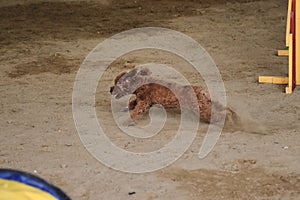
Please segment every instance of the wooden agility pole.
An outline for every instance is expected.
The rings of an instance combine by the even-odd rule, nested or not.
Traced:
[[[278,50],[278,56],[288,56],[289,58],[288,73],[288,77],[261,76],[259,76],[259,83],[283,84],[287,84],[286,91],[288,94],[292,93],[296,85],[300,85],[300,0],[289,0],[288,5],[287,23],[286,28],[286,50]]]

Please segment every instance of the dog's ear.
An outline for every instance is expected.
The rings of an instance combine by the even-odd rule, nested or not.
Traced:
[[[144,68],[139,71],[139,75],[144,76],[146,76],[151,75],[151,71],[147,68]]]
[[[122,73],[118,75],[115,79],[115,85],[116,85],[118,81],[119,81],[122,76],[126,74],[126,72],[122,72]]]

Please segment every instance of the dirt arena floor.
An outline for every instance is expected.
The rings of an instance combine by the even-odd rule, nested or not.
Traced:
[[[1,1],[0,7],[0,59],[1,63],[0,80],[0,167],[18,169],[37,174],[63,189],[75,200],[124,199],[140,200],[169,199],[191,200],[236,199],[300,199],[300,87],[291,96],[283,93],[285,86],[258,84],[258,75],[287,75],[287,58],[275,56],[276,50],[284,48],[287,1],[278,0],[119,0],[66,2],[62,1],[14,1]],[[72,92],[76,73],[85,57],[95,46],[106,38],[125,30],[147,26],[164,27],[183,32],[197,41],[208,51],[218,66],[227,90],[228,106],[234,109],[243,120],[243,128],[235,130],[233,126],[224,131],[213,151],[204,160],[199,160],[197,155],[203,136],[203,130],[199,130],[199,134],[193,144],[183,156],[171,166],[155,172],[137,175],[119,172],[106,167],[89,154],[79,139],[73,120],[72,109]],[[140,51],[125,56],[110,66],[104,77],[100,80],[96,100],[96,108],[108,135],[119,147],[134,151],[148,151],[156,148],[168,141],[177,130],[176,123],[180,115],[170,111],[171,118],[158,138],[143,142],[123,137],[111,117],[109,89],[115,76],[127,67],[124,63],[136,64],[153,61],[168,64],[172,64],[194,84],[201,84],[201,78],[186,63],[162,52],[150,51]]]

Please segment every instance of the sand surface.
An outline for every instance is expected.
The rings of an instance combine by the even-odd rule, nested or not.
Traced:
[[[300,123],[300,87],[291,96],[283,93],[285,86],[258,84],[258,75],[287,75],[287,58],[275,56],[276,50],[284,48],[287,1],[278,0],[188,0],[184,1],[176,0],[151,1],[143,0],[112,1],[69,2],[63,1],[0,1],[0,58],[1,62],[0,81],[0,125],[1,129],[0,152],[0,167],[18,169],[37,174],[63,189],[75,200],[124,199],[189,199],[300,199],[300,193]],[[75,77],[82,61],[95,46],[106,38],[125,30],[145,26],[154,26],[170,28],[184,33],[196,40],[208,51],[216,63],[223,78],[227,93],[228,106],[235,110],[243,120],[241,130],[230,126],[223,132],[214,149],[205,159],[199,160],[197,154],[207,126],[200,127],[196,140],[183,156],[171,166],[155,172],[143,174],[127,174],[110,169],[92,157],[81,143],[74,124],[72,113],[72,94]],[[155,138],[143,141],[139,141],[123,136],[113,120],[111,114],[109,90],[113,79],[118,73],[131,67],[128,63],[139,64],[150,62],[157,62],[171,65],[187,77],[190,82],[196,85],[203,85],[201,78],[185,61],[167,52],[149,51],[134,52],[121,58],[110,66],[100,81],[96,97],[96,109],[100,120],[109,138],[117,145],[130,151],[149,151],[160,147],[172,138],[177,131],[180,114],[174,111],[169,112],[170,117],[163,132]]]

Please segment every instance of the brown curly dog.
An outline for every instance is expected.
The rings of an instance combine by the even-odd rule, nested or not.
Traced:
[[[120,74],[115,78],[114,85],[110,88],[110,92],[117,99],[129,94],[134,94],[135,98],[130,100],[128,108],[130,112],[133,119],[137,119],[144,116],[149,111],[151,106],[156,104],[160,104],[165,108],[180,108],[180,104],[177,98],[174,93],[181,95],[180,96],[182,108],[192,107],[194,112],[200,111],[200,120],[207,123],[211,122],[211,110],[212,105],[216,105],[216,111],[222,111],[226,110],[227,118],[229,114],[231,118],[235,114],[236,115],[234,111],[221,105],[217,103],[212,104],[212,102],[208,92],[202,88],[197,86],[185,86],[175,83],[170,83],[158,84],[157,82],[163,83],[163,81],[155,79],[151,76],[151,71],[147,68],[143,68],[138,71],[138,69],[134,69],[128,72],[124,72]],[[196,95],[198,100],[197,105],[188,106],[192,97],[192,95]],[[163,86],[166,85],[167,87]]]

